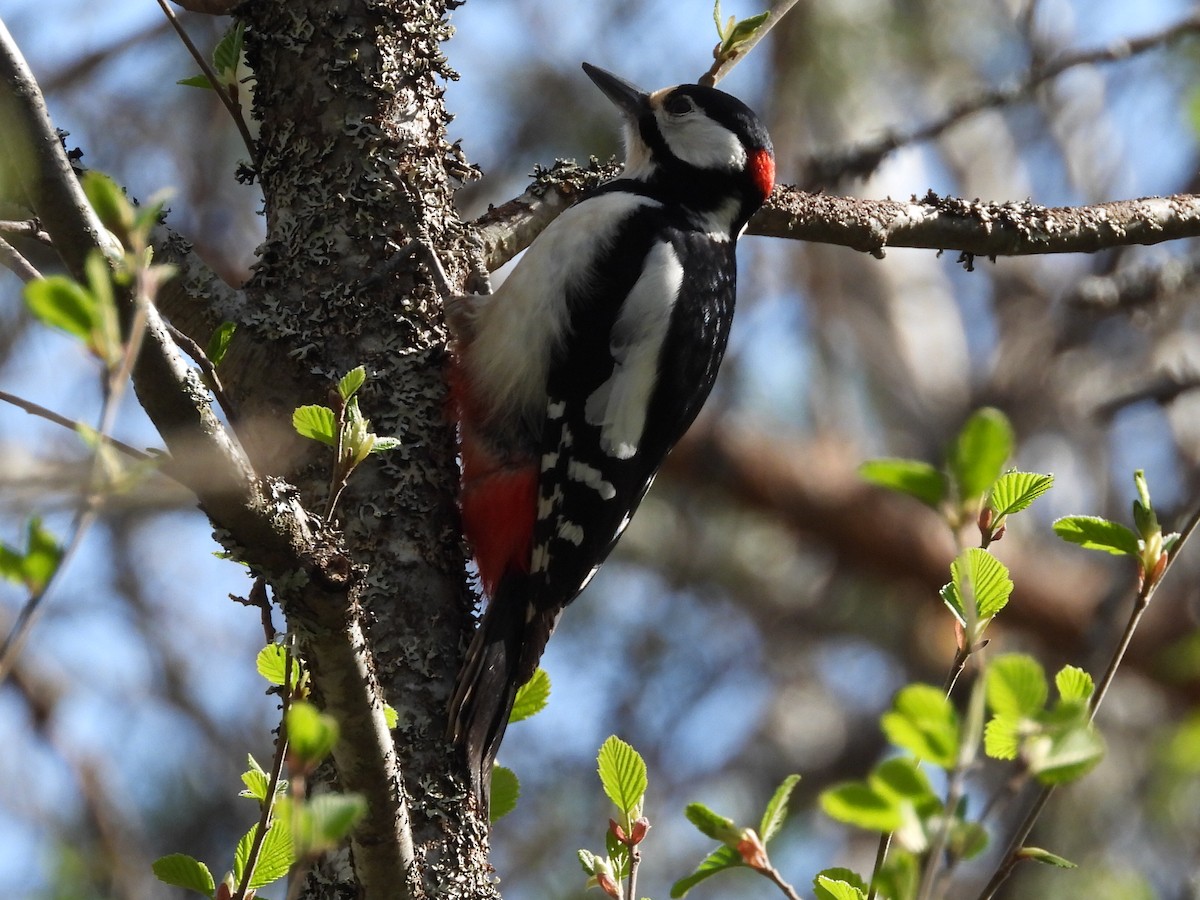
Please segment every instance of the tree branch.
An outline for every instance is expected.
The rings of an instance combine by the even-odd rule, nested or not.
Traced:
[[[1200,31],[1200,14],[1195,14],[1157,32],[1134,39],[1120,39],[1105,47],[1064,54],[1048,62],[1034,64],[1022,81],[992,88],[954,104],[939,117],[920,127],[893,130],[868,143],[820,158],[812,159],[801,165],[802,183],[810,189],[836,184],[847,177],[867,178],[888,154],[903,146],[933,139],[975,113],[1011,104],[1031,94],[1038,88],[1072,68],[1115,62],[1167,45],[1183,37]]]
[[[139,401],[172,452],[163,469],[195,492],[226,546],[255,569],[270,574],[283,603],[309,641],[303,646],[324,694],[336,700],[344,738],[336,755],[344,789],[363,793],[371,799],[369,815],[352,837],[356,860],[370,869],[362,874],[363,882],[381,885],[413,866],[413,851],[395,747],[385,723],[382,698],[362,633],[357,596],[363,581],[350,560],[342,538],[306,511],[293,488],[277,480],[260,478],[236,439],[228,432],[213,411],[207,389],[183,357],[155,306],[146,304],[143,346],[132,374]],[[70,271],[80,279],[88,253],[101,246],[113,255],[124,252],[100,223],[83,194],[49,118],[40,90],[9,33],[0,21],[0,119],[10,126],[2,137],[12,158],[29,161],[18,169],[32,205]],[[125,316],[132,315],[132,297],[120,291]]]
[[[749,223],[748,234],[845,246],[883,258],[887,246],[958,251],[969,270],[976,256],[989,257],[1091,252],[1133,245],[1145,245],[1200,236],[1200,196],[1189,194],[1116,201],[1089,206],[1048,208],[1025,201],[993,202],[963,200],[929,193],[909,201],[873,200],[810,193],[782,184]],[[492,272],[527,247],[542,229],[585,191],[612,177],[614,167],[591,164],[585,169],[561,161],[541,174],[523,195],[490,211],[473,222],[481,238],[484,262]]]

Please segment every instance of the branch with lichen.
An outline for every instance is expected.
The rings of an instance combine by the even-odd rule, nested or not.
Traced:
[[[326,702],[336,711],[345,739],[336,756],[342,788],[372,797],[370,810],[352,838],[356,865],[363,885],[389,886],[400,897],[408,896],[395,873],[412,871],[414,854],[398,756],[385,720],[382,697],[362,629],[359,596],[363,580],[339,535],[304,508],[293,487],[258,474],[236,438],[215,415],[207,388],[184,357],[155,306],[148,303],[138,309],[144,320],[142,347],[131,373],[139,401],[171,451],[162,469],[194,491],[228,549],[255,570],[270,575],[280,601],[306,643],[304,647]],[[111,260],[125,253],[116,237],[106,229],[84,195],[49,118],[42,94],[12,37],[0,21],[0,118],[10,125],[0,140],[25,143],[29,164],[20,174],[32,209],[69,271],[78,279],[84,275],[85,260],[98,249]],[[132,291],[124,290],[118,298],[124,317],[134,315]]]
[[[889,246],[959,252],[962,263],[970,268],[975,258],[1086,252],[1200,236],[1200,196],[1188,194],[1127,200],[1077,207],[1043,207],[1028,201],[1000,202],[972,201],[940,196],[931,191],[907,201],[863,199],[812,193],[782,184],[749,223],[749,234],[845,246],[881,257]],[[483,258],[489,270],[495,270],[529,245],[541,230],[583,193],[618,172],[616,165],[601,165],[593,161],[585,168],[561,161],[539,173],[530,188],[519,197],[489,211],[473,223],[482,242]]]

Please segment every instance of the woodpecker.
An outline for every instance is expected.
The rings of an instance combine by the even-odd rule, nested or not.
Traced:
[[[486,811],[492,766],[519,686],[531,677],[563,610],[586,586],[625,529],[667,454],[694,420],[714,384],[734,313],[737,238],[774,187],[772,142],[757,116],[737,98],[712,88],[689,83],[648,93],[612,73],[584,63],[583,70],[624,116],[625,167],[619,177],[598,187],[562,214],[540,234],[494,294],[456,298],[447,310],[454,341],[450,385],[461,441],[463,526],[489,603],[468,651],[451,704],[449,735],[463,749],[480,809]]]

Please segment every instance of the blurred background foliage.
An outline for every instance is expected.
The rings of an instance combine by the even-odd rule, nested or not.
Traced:
[[[910,679],[941,683],[954,651],[951,619],[938,600],[954,541],[929,510],[861,484],[854,469],[865,458],[890,454],[940,461],[943,446],[974,407],[997,405],[1016,425],[1021,468],[1056,474],[1055,489],[995,549],[1014,573],[1015,597],[991,631],[993,647],[1034,652],[1051,670],[1068,661],[1096,672],[1111,650],[1135,586],[1129,567],[1057,543],[1048,526],[1057,514],[1092,513],[1128,520],[1133,468],[1144,467],[1165,523],[1174,521],[1200,490],[1200,342],[1195,249],[1188,243],[1075,256],[975,261],[974,270],[934,251],[890,250],[883,261],[842,248],[747,237],[742,243],[739,312],[729,357],[707,411],[661,475],[615,556],[566,617],[544,661],[555,685],[548,711],[510,730],[500,760],[521,776],[524,798],[493,834],[494,862],[507,898],[579,896],[584,885],[573,851],[600,845],[608,812],[594,772],[596,747],[612,732],[636,745],[651,767],[642,893],[659,898],[711,848],[681,817],[691,799],[751,822],[785,773],[803,774],[789,825],[772,846],[772,861],[802,889],[818,868],[845,864],[869,872],[876,842],[815,814],[813,796],[832,781],[861,776],[886,750],[877,721],[895,691]],[[226,598],[250,589],[241,569],[213,557],[208,524],[186,496],[156,480],[114,500],[57,589],[0,701],[0,894],[7,897],[158,897],[148,860],[183,849],[221,871],[255,811],[236,796],[246,752],[267,758],[276,711],[253,670],[262,635],[257,613]],[[1199,42],[1187,36],[1119,61],[1074,67],[1015,101],[956,119],[930,140],[903,143],[864,178],[838,168],[846,149],[946,119],[948,110],[998,86],[1018,84],[1061,54],[1157,32],[1196,14],[1186,0],[978,0],[805,0],[725,83],[770,121],[782,181],[868,197],[940,194],[1063,205],[1196,190]],[[152,3],[5,0],[4,19],[27,55],[69,144],[141,199],[170,187],[170,221],[230,283],[246,279],[262,229],[258,189],[235,183],[240,140],[212,94],[175,84],[196,70]],[[463,78],[447,88],[452,132],[486,176],[460,193],[467,218],[520,193],[536,164],[618,152],[613,112],[578,69],[586,59],[651,88],[699,77],[716,42],[707,0],[612,0],[602,3],[472,0],[452,14],[458,34],[445,50]],[[1200,557],[1192,546],[1160,592],[1099,720],[1110,751],[1099,770],[1055,798],[1033,841],[1081,864],[1077,872],[1021,870],[1004,896],[1116,899],[1200,897],[1200,635],[1195,585]],[[17,543],[32,512],[65,534],[86,451],[71,434],[0,406],[0,541]],[[84,421],[98,404],[95,371],[72,342],[29,325],[15,277],[0,272],[0,386]],[[739,872],[695,895],[774,896],[767,882]],[[138,446],[158,443],[132,401],[123,410],[116,436]],[[989,855],[963,868],[948,896],[974,897],[988,874]],[[183,15],[198,45],[214,46],[227,22]],[[981,772],[968,801],[978,809],[1010,773]],[[0,624],[14,616],[21,593],[0,585]],[[731,0],[724,12],[745,16],[759,10]]]

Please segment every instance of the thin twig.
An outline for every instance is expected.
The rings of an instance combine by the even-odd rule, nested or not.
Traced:
[[[88,483],[72,525],[72,533],[66,549],[55,568],[42,586],[27,598],[0,650],[0,684],[2,684],[22,646],[50,589],[81,543],[97,516],[102,498],[103,459],[100,449],[112,429],[120,402],[142,343],[150,297],[147,292],[152,289],[154,282],[146,278],[145,270],[139,267],[135,277],[134,308],[129,334],[119,364],[107,372],[103,402],[96,431],[99,441],[93,454]],[[18,403],[29,412],[29,407]]]
[[[1153,581],[1147,576],[1136,596],[1129,619],[1103,676],[1097,684],[1090,703],[1090,714],[1093,721],[1113,680],[1142,616],[1160,585],[1178,558],[1181,551],[1200,523],[1200,501],[1197,501],[1159,578]],[[1047,785],[1041,790],[1010,842],[1003,860],[980,895],[979,900],[990,900],[1009,876],[1020,859],[1020,854],[1041,813],[1054,792],[1055,785]]]
[[[47,420],[73,431],[79,432],[84,423],[67,418],[40,405],[4,391],[0,390],[0,400],[17,407],[30,414]],[[109,445],[124,454],[139,461],[152,461],[160,458],[155,455],[144,452],[108,435],[99,435],[98,439],[100,443]]]
[[[630,857],[630,867],[628,883],[627,900],[637,900],[636,886],[638,869],[641,861],[641,854],[638,846],[634,845],[629,847]]]
[[[794,887],[784,879],[777,869],[773,865],[763,869],[759,870],[781,889],[782,892],[791,900],[801,900],[800,896]]]
[[[711,68],[697,82],[710,88],[714,86],[731,71],[734,66],[743,59],[772,28],[788,13],[798,0],[780,0],[771,10],[768,17],[749,39],[737,45],[733,52],[725,56],[717,56]]]
[[[48,246],[52,244],[50,235],[42,229],[41,224],[35,219],[27,220],[0,220],[0,233],[32,238]]]
[[[1042,85],[1072,68],[1119,61],[1160,47],[1200,30],[1200,14],[1191,16],[1161,30],[1138,38],[1116,41],[1108,46],[1064,54],[1049,62],[1033,65],[1023,81],[990,89],[954,104],[938,118],[916,128],[891,130],[872,142],[820,159],[813,159],[800,167],[806,174],[802,182],[807,188],[827,187],[848,176],[864,178],[871,174],[888,154],[901,147],[933,139],[971,115],[982,111],[1007,105],[1028,95]]]
[[[246,147],[252,161],[257,165],[258,155],[255,142],[243,117],[240,105],[222,89],[220,80],[203,55],[191,40],[166,0],[158,0],[159,6],[193,58],[199,66],[232,118]]]
[[[878,881],[889,852],[892,835],[891,831],[881,834],[869,884],[867,900],[875,900],[878,889]]]
[[[259,819],[246,860],[238,889],[234,896],[234,900],[244,900],[252,876],[268,829],[270,825],[278,786],[286,756],[287,744],[287,716],[291,700],[291,685],[294,662],[290,638],[285,644],[284,682],[282,686],[281,718],[269,780]]]
[[[209,359],[203,348],[189,336],[168,322],[166,326],[169,334],[181,348],[200,368],[213,395],[231,423],[236,420],[235,409],[231,399],[229,398],[217,373],[215,364]]]
[[[14,273],[25,283],[37,280],[42,277],[40,272],[14,247],[6,239],[0,238],[0,264]]]

